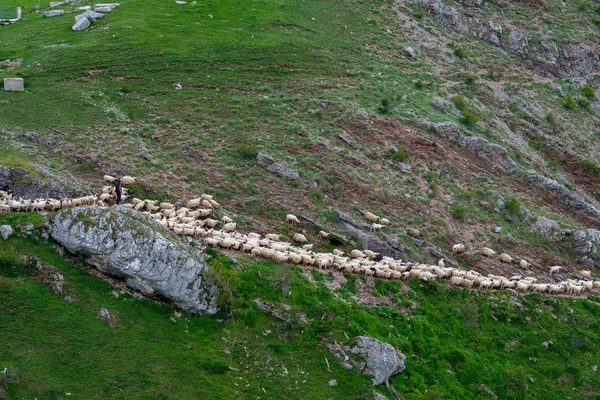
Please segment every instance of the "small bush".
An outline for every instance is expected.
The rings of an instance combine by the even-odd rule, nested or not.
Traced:
[[[458,47],[454,49],[454,55],[459,58],[463,59],[467,57],[466,52],[463,48],[459,47]]]
[[[464,204],[456,202],[450,206],[450,213],[454,219],[461,220],[461,221],[465,219],[467,212],[467,208]]]
[[[505,209],[512,215],[518,215],[520,207],[520,201],[516,198],[514,197],[510,197],[506,199],[505,204]]]
[[[462,111],[465,110],[467,105],[464,97],[459,95],[452,97],[451,100],[457,109]]]
[[[513,113],[514,113],[518,112],[519,108],[518,104],[515,102],[508,104],[508,109]]]
[[[238,155],[243,159],[255,159],[258,153],[258,148],[255,142],[251,139],[244,139],[238,144],[237,151]]]
[[[209,374],[216,375],[220,375],[224,374],[229,371],[229,367],[227,363],[220,361],[209,360],[207,361],[202,361],[198,362],[198,367]]]
[[[419,90],[422,90],[426,86],[424,82],[422,81],[418,81],[415,83],[415,87]]]
[[[387,157],[396,162],[404,162],[408,160],[410,156],[410,153],[406,150],[404,146],[402,146],[399,150],[395,151],[394,149],[389,149],[387,153]]]
[[[424,17],[425,13],[426,12],[422,9],[420,9],[413,12],[413,16],[417,19],[422,19]]]
[[[553,127],[557,125],[556,121],[553,114],[551,112],[547,112],[545,116],[545,119],[548,124]]]
[[[283,296],[286,296],[288,292],[293,280],[293,276],[292,271],[288,265],[278,264],[275,268],[272,277],[272,282],[275,287],[281,291]]]
[[[582,97],[578,97],[576,101],[577,101],[578,106],[581,108],[586,109],[590,107],[590,101],[588,98]]]
[[[468,85],[473,85],[476,81],[476,76],[475,76],[471,74],[467,74],[466,78],[465,79],[465,83]]]
[[[382,114],[388,114],[392,111],[393,107],[391,99],[389,97],[385,97],[381,99],[380,103],[379,112]]]
[[[463,110],[461,114],[463,118],[463,122],[468,125],[472,125],[479,121],[479,118],[473,111],[469,110]]]
[[[595,97],[595,93],[594,89],[589,85],[585,85],[581,90],[582,95],[589,99],[593,99]]]
[[[578,106],[572,96],[569,95],[565,97],[564,102],[564,106],[569,110],[573,110]]]

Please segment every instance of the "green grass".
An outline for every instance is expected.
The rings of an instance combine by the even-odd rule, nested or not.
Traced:
[[[57,268],[66,280],[65,293],[76,299],[69,304],[38,280],[38,271],[23,269],[17,274],[0,264],[0,294],[4,304],[0,311],[4,344],[0,349],[0,365],[10,369],[11,380],[6,386],[8,398],[62,398],[68,391],[76,398],[247,398],[368,399],[372,392],[370,379],[343,369],[325,349],[325,342],[366,334],[393,344],[407,355],[406,370],[390,381],[407,400],[430,399],[433,392],[440,398],[477,399],[483,384],[501,398],[532,399],[595,399],[600,380],[592,368],[598,355],[600,306],[593,296],[588,299],[550,298],[539,295],[519,296],[522,308],[514,307],[507,292],[472,292],[439,284],[375,280],[373,295],[392,298],[392,305],[371,307],[356,304],[357,285],[364,285],[364,276],[348,276],[338,295],[347,300],[338,299],[326,288],[323,274],[315,274],[316,285],[304,278],[297,267],[282,266],[243,257],[233,262],[215,250],[208,251],[210,267],[230,271],[240,280],[229,312],[210,317],[184,315],[177,319],[170,307],[123,294],[116,298],[111,294],[114,288],[71,261],[61,259],[50,244],[43,244],[35,237],[24,239],[13,237],[7,241],[0,261],[25,253]],[[253,303],[254,297],[290,305],[287,323],[263,314]],[[275,284],[279,268],[289,268],[291,279],[287,293]],[[94,316],[100,307],[109,308],[116,325],[112,329]],[[32,222],[26,213],[10,220],[14,227]],[[297,317],[303,312],[311,322],[305,325]],[[328,386],[328,379],[337,379],[338,386]],[[328,358],[332,372],[328,372],[324,357]],[[399,311],[413,303],[416,307]]]

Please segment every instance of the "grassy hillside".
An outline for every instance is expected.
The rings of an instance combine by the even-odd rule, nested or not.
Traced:
[[[574,299],[534,295],[512,298],[509,293],[449,289],[435,282],[423,285],[416,280],[406,283],[307,270],[287,265],[277,265],[243,257],[234,260],[209,249],[210,264],[235,287],[235,296],[223,299],[230,311],[213,317],[176,316],[170,306],[153,302],[122,291],[116,299],[112,293],[115,288],[89,272],[77,260],[63,260],[51,244],[44,244],[37,234],[27,238],[11,237],[0,252],[0,318],[3,328],[3,345],[0,349],[0,368],[9,368],[5,386],[7,398],[66,398],[107,398],[174,399],[199,398],[244,398],[371,399],[372,391],[370,380],[353,371],[344,370],[328,351],[325,343],[350,341],[346,338],[366,334],[397,346],[407,357],[407,369],[390,381],[407,399],[484,399],[488,390],[503,399],[597,399],[600,379],[596,371],[598,350],[600,305],[597,297]],[[285,321],[266,315],[255,306],[254,299],[290,305]],[[29,222],[39,227],[43,220],[37,215],[1,216],[0,225],[9,222],[21,232]],[[64,276],[65,285],[61,296],[51,290],[48,278],[51,265]],[[95,317],[99,307],[106,307],[113,316],[114,329]],[[375,299],[374,306],[358,305],[357,300],[369,296]],[[32,261],[24,262],[21,255],[32,257],[44,266],[40,272]],[[329,386],[330,379],[336,379],[337,386]],[[73,302],[62,300],[71,295]]]

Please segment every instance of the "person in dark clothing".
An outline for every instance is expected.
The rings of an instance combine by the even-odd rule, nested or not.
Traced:
[[[116,179],[115,189],[116,197],[116,203],[117,205],[121,203],[122,187],[121,181],[118,177],[118,179]]]

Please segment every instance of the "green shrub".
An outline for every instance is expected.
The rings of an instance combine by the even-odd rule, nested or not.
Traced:
[[[419,80],[415,83],[415,87],[419,90],[422,90],[426,86],[424,82]]]
[[[206,361],[202,361],[198,362],[198,367],[209,374],[216,375],[220,375],[224,374],[230,370],[228,364],[222,361],[212,360],[208,360]]]
[[[476,81],[476,76],[473,75],[469,73],[469,74],[466,75],[465,82],[468,85],[473,85]]]
[[[450,213],[454,219],[461,220],[461,221],[465,219],[467,212],[467,208],[464,204],[456,202],[450,206]]]
[[[556,124],[557,124],[553,114],[551,112],[547,112],[545,116],[545,119],[548,124],[552,126],[556,126]]]
[[[519,108],[518,104],[515,102],[508,104],[508,109],[513,113],[514,113],[518,112]]]
[[[583,160],[579,162],[578,161],[579,168],[580,167],[587,173],[593,176],[595,180],[600,180],[600,168],[597,163],[591,160]]]
[[[461,112],[461,114],[463,118],[463,122],[468,125],[470,125],[474,124],[479,121],[479,118],[473,111],[469,110],[465,110]]]
[[[383,97],[380,102],[380,106],[378,110],[380,114],[389,114],[392,110],[393,109],[392,100],[388,97]]]
[[[412,15],[417,19],[422,19],[424,17],[425,13],[426,12],[422,9],[417,9],[419,10],[415,10]]]
[[[405,146],[402,146],[399,150],[389,149],[387,153],[387,157],[392,160],[396,162],[404,162],[408,160],[410,156],[410,153],[406,150]]]
[[[581,90],[582,95],[589,99],[593,99],[595,97],[595,93],[594,89],[589,85],[585,85]]]
[[[454,55],[459,58],[463,59],[466,58],[467,55],[465,50],[461,47],[458,47],[454,49]]]
[[[464,97],[460,95],[458,95],[453,97],[452,96],[451,100],[457,109],[462,111],[466,109],[467,105]]]
[[[250,160],[255,159],[258,153],[258,148],[255,141],[251,139],[247,138],[239,142],[236,151],[239,156],[243,159]]]
[[[505,209],[512,215],[518,215],[521,203],[520,202],[517,198],[511,196],[506,199],[505,204]]]
[[[590,100],[588,98],[582,97],[578,97],[576,101],[580,108],[586,109],[589,108],[590,104]]]
[[[572,96],[568,95],[567,95],[564,100],[564,106],[569,110],[574,110],[577,106],[576,102],[575,101]]]

